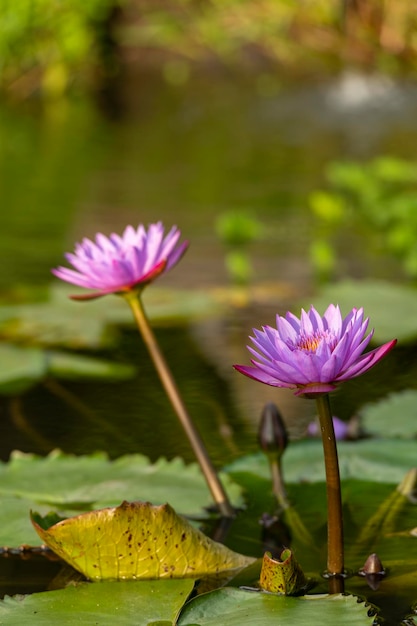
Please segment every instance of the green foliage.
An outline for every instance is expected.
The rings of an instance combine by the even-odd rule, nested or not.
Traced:
[[[0,31],[0,86],[24,97],[39,88],[46,96],[58,96],[65,92],[72,81],[79,79],[79,75],[94,68],[100,57],[100,40],[103,36],[104,23],[114,7],[118,4],[118,0],[90,0],[86,2],[79,0],[68,0],[64,2],[54,2],[50,0],[3,0],[1,4],[0,17],[2,27]]]
[[[127,455],[111,462],[104,454],[77,457],[54,451],[45,457],[19,453],[13,453],[9,462],[0,464],[0,494],[4,518],[0,530],[0,546],[39,545],[39,539],[30,524],[27,513],[31,508],[45,514],[52,508],[74,515],[78,512],[119,505],[122,500],[147,500],[157,504],[168,502],[182,514],[203,518],[208,516],[207,508],[211,503],[211,496],[197,465],[185,465],[181,459],[175,459],[169,462],[161,458],[153,465],[142,455]],[[242,505],[241,489],[228,475],[223,475],[222,479],[234,505]]]
[[[417,441],[385,439],[363,439],[356,442],[342,441],[338,442],[341,479],[346,480],[351,478],[359,480],[370,480],[380,483],[395,484],[400,482],[405,474],[410,468],[414,467],[417,453]],[[312,440],[304,440],[289,446],[283,458],[283,467],[284,477],[287,483],[306,483],[320,481],[325,481],[322,445],[320,441]],[[269,480],[270,472],[268,462],[264,454],[259,453],[239,459],[228,466],[226,471],[240,484],[248,473]]]
[[[332,626],[336,623],[347,623],[351,626],[371,626],[374,618],[369,616],[369,605],[359,603],[355,596],[330,596],[322,595],[293,598],[271,594],[260,594],[228,588],[205,594],[186,605],[182,614],[182,609],[192,591],[194,581],[185,579],[131,582],[104,582],[100,584],[84,583],[61,590],[34,594],[21,598],[6,597],[0,604],[0,624],[19,626],[23,623],[29,623],[34,626],[52,626],[58,623],[63,626],[71,626],[76,623],[98,624],[102,626],[112,626],[116,623],[121,626],[216,626],[220,623],[224,626],[271,626],[278,618],[283,626],[295,624],[302,626],[321,623],[325,626]]]
[[[0,345],[0,394],[9,395],[20,395],[49,376],[67,380],[97,380],[118,381],[132,378],[135,374],[135,368],[131,365],[115,363],[111,361],[58,351],[47,351],[41,348],[16,346],[5,343]]]
[[[366,433],[373,436],[410,439],[417,437],[417,390],[406,390],[401,392],[391,394],[379,402],[365,405],[361,410],[361,423]]]
[[[6,344],[0,344],[0,394],[6,394],[17,395],[23,393],[45,377],[47,373],[47,361],[46,356],[43,350],[35,348],[22,348]]]
[[[62,590],[34,594],[23,597],[6,597],[0,604],[0,624],[11,626],[20,626],[26,622],[34,626],[53,626],[57,624],[64,626],[72,626],[76,623],[95,624],[102,626],[112,626],[116,623],[121,626],[147,626],[161,624],[168,626],[175,624],[180,610],[195,585],[192,580],[143,581],[139,583],[119,582],[104,582],[99,585],[85,583]]]
[[[245,247],[250,243],[259,239],[262,234],[263,227],[260,221],[249,213],[244,211],[236,211],[223,213],[216,219],[216,230],[219,237],[226,246],[235,247]]]
[[[314,299],[314,306],[318,311],[323,312],[331,302],[339,305],[344,316],[354,307],[363,307],[366,316],[370,318],[370,327],[375,329],[373,339],[374,343],[383,343],[396,338],[403,343],[414,341],[417,336],[417,293],[415,289],[385,281],[369,280],[344,280],[336,283],[330,283],[322,287]],[[312,301],[304,301],[303,305],[308,308]]]
[[[53,284],[46,295],[46,299],[40,302],[0,306],[0,337],[7,341],[41,346],[50,348],[59,346],[74,349],[95,349],[113,346],[117,337],[116,325],[133,324],[133,318],[130,310],[122,298],[113,295],[106,297],[106,305],[99,299],[86,304],[70,300],[68,295],[81,292],[78,288]],[[154,287],[143,295],[147,311],[154,324],[166,324],[173,321],[181,321],[222,312],[218,302],[211,294],[204,290],[183,291]]]
[[[326,278],[332,277],[337,265],[337,246],[333,243],[339,233],[343,232],[343,237],[359,237],[373,254],[397,256],[405,276],[415,279],[417,275],[417,249],[415,245],[417,237],[417,163],[386,156],[366,163],[352,162],[335,162],[330,164],[325,172],[329,187],[326,191],[314,191],[309,197],[310,207],[317,221],[317,234],[311,249],[311,260],[319,276]]]
[[[225,264],[232,283],[236,285],[247,285],[253,274],[253,269],[248,250],[250,243],[259,240],[263,234],[263,225],[256,217],[245,211],[232,211],[221,214],[217,219],[215,226],[217,235],[228,250],[225,259]]]
[[[413,26],[413,15],[407,0],[399,0],[394,7],[386,7],[382,15],[376,6],[367,11],[359,11],[353,6],[348,5],[345,12],[338,4],[318,0],[314,3],[267,0],[260,2],[245,2],[233,0],[198,3],[187,0],[175,0],[168,3],[144,2],[140,20],[130,25],[122,34],[122,40],[132,45],[158,49],[186,60],[190,63],[207,59],[214,60],[229,67],[238,65],[253,67],[267,59],[269,68],[274,66],[295,68],[300,65],[313,67],[335,64],[338,58],[345,60],[351,56],[353,47],[355,64],[372,60],[386,67],[386,58],[391,59],[391,69],[400,63],[401,52],[405,49],[412,55],[414,43],[408,35]],[[397,54],[393,54],[392,46],[387,50],[379,31],[383,24],[387,23],[394,31],[398,43]],[[378,19],[374,19],[374,11],[378,13]],[[354,45],[350,38],[351,32],[354,37]]]
[[[349,624],[349,626],[372,626],[375,618],[369,615],[369,606],[358,603],[358,599],[352,596],[335,595],[331,596],[321,595],[310,595],[297,598],[293,598],[271,594],[255,593],[238,589],[224,588],[196,598],[186,605],[185,609],[181,615],[178,626],[216,626],[220,623],[224,626],[271,626],[272,624],[306,626],[317,624],[328,626],[336,624]]]
[[[372,60],[385,70],[394,71],[415,56],[415,43],[409,34],[413,28],[413,14],[406,0],[399,0],[379,14],[378,8],[364,12],[348,7],[345,15],[338,5],[321,0],[314,3],[296,3],[267,0],[260,2],[245,2],[234,0],[199,3],[182,0],[167,2],[142,2],[136,7],[135,3],[124,0],[68,0],[61,2],[50,0],[3,0],[0,9],[0,87],[23,99],[38,91],[47,96],[63,95],[70,86],[115,70],[115,57],[109,53],[109,46],[115,45],[122,49],[146,48],[148,59],[150,49],[163,50],[162,72],[169,83],[184,84],[194,63],[209,60],[231,67],[286,66],[292,69],[302,65],[330,67],[350,56],[353,47],[355,62],[367,64]],[[114,9],[126,7],[126,17],[115,25],[111,23]],[[385,22],[389,24],[390,36],[386,42],[379,32]],[[156,63],[161,64],[161,55],[155,55]],[[373,19],[374,10],[378,12],[380,19]],[[354,32],[354,46],[349,39]],[[391,36],[395,42],[394,54]]]
[[[227,253],[225,259],[225,265],[232,283],[236,285],[247,285],[249,282],[253,274],[253,268],[249,256],[244,252],[238,250]]]
[[[343,481],[344,509],[349,523],[346,527],[346,563],[357,569],[371,549],[380,552],[385,566],[390,569],[390,589],[398,590],[403,613],[415,597],[415,566],[411,547],[414,543],[415,507],[404,494],[392,483],[415,462],[416,441],[373,441],[343,443],[340,448],[342,476],[357,476]],[[2,544],[10,538],[24,516],[28,519],[28,507],[34,508],[28,497],[34,497],[61,508],[78,499],[85,507],[95,496],[105,493],[116,498],[129,492],[135,497],[138,493],[156,492],[158,482],[153,480],[153,474],[159,474],[159,486],[174,495],[174,485],[194,500],[198,497],[187,480],[188,471],[177,471],[174,463],[162,463],[161,472],[144,459],[132,457],[109,463],[103,456],[77,458],[58,454],[45,459],[19,454],[1,468],[0,483],[2,490]],[[271,594],[263,594],[226,588],[205,593],[185,606],[177,623],[186,625],[219,623],[232,625],[249,623],[269,626],[279,613],[281,624],[341,623],[367,623],[369,605],[359,604],[352,596],[334,596],[310,595],[291,599]],[[143,593],[148,602],[147,609],[152,615],[156,608],[154,602],[163,586],[152,591],[143,582],[131,582],[129,588],[122,583],[111,596],[115,604],[109,605],[90,589],[104,585],[109,595],[113,584],[87,585],[34,595],[19,601],[8,598],[0,604],[0,623],[17,624],[32,610],[34,625],[51,626],[59,614],[62,625],[72,624],[68,615],[88,615],[95,609],[98,622],[106,624],[106,618],[101,619],[101,611],[106,610],[108,615],[117,616],[118,623],[135,624],[129,612],[132,603],[140,603]],[[325,551],[325,487],[323,481],[322,453],[319,441],[310,441],[288,447],[286,455],[295,447],[293,456],[284,467],[284,471],[293,482],[288,482],[288,496],[312,536],[307,546],[293,516],[284,517],[292,533],[292,548],[304,570],[317,572]],[[268,465],[264,455],[243,458],[230,469],[230,473],[246,488],[251,509],[239,515],[253,519],[255,533],[260,531],[257,516],[271,507],[271,488]],[[167,596],[162,606],[169,611],[177,600],[177,613],[184,604],[192,587],[173,587],[175,598]],[[349,592],[367,596],[363,580],[353,577],[346,582]],[[130,515],[128,522],[116,525],[119,529],[115,541],[105,543],[111,551],[130,521]],[[43,526],[59,530],[59,519],[52,515]],[[256,535],[246,529],[248,545],[253,545]],[[237,518],[235,532],[241,542],[244,538]],[[157,522],[159,535],[171,525]],[[75,602],[74,589],[79,590],[80,603]],[[13,511],[10,505],[12,501],[21,505]],[[177,624],[176,618],[170,616],[171,624]],[[33,495],[33,485],[40,485]],[[26,539],[33,544],[26,529]],[[118,591],[126,595],[123,602]],[[405,578],[404,567],[410,570]],[[5,490],[16,495],[12,498]]]

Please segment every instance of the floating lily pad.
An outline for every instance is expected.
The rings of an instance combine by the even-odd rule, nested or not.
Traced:
[[[122,500],[134,500],[151,501],[154,505],[168,502],[181,514],[199,518],[207,516],[207,507],[212,506],[212,498],[199,468],[196,464],[187,465],[179,458],[169,461],[162,458],[152,465],[147,457],[140,455],[127,455],[111,462],[104,453],[79,457],[55,451],[44,457],[16,452],[12,454],[9,463],[0,463],[0,495],[2,499],[2,514],[8,521],[0,526],[0,545],[14,547],[24,544],[39,545],[40,541],[29,521],[29,510],[41,507],[42,514],[53,508],[73,515],[77,512],[119,505]],[[242,505],[242,489],[228,476],[222,473],[222,481],[234,506]]]
[[[291,541],[291,549],[305,572],[310,575],[326,567],[326,508],[326,486],[324,481],[316,482],[287,483],[287,492],[290,505],[280,516],[270,515],[277,509],[277,501],[273,499],[271,479],[259,477],[249,471],[232,475],[246,488],[247,499],[250,504],[250,514],[245,512],[235,520],[232,533],[236,540],[227,544],[234,549],[259,557],[264,550],[277,550]],[[345,523],[345,540],[346,562],[350,568],[360,568],[369,554],[375,551],[382,554],[385,566],[397,566],[399,558],[403,566],[415,566],[414,550],[417,506],[412,503],[410,496],[414,489],[415,471],[411,470],[402,477],[401,483],[394,485],[370,480],[346,479],[342,481],[342,494]],[[259,519],[264,522],[260,530]]]
[[[43,350],[36,348],[22,348],[7,344],[0,344],[0,393],[17,395],[25,392],[47,375],[48,368],[47,359]]]
[[[82,624],[106,626],[147,626],[154,624],[174,625],[181,608],[192,590],[194,583],[191,579],[175,580],[144,581],[136,582],[105,582],[98,584],[84,583],[61,590],[16,597],[7,597],[0,602],[0,624],[11,626],[20,626],[26,623],[32,626],[72,626],[77,623]]]
[[[32,522],[42,541],[64,560],[91,580],[113,580],[200,577],[243,568],[255,560],[232,551],[209,538],[176,513],[169,505],[154,506],[147,502],[123,502],[120,506],[93,511],[60,521],[50,527],[48,520],[32,513]]]
[[[417,338],[417,290],[383,281],[356,281],[350,280],[324,286],[313,302],[304,303],[308,308],[312,303],[319,312],[323,312],[331,302],[340,306],[343,315],[347,314],[353,307],[363,307],[366,316],[370,318],[370,328],[375,328],[374,341],[379,344],[395,338],[404,342],[413,340]]]
[[[0,347],[0,394],[9,395],[21,394],[40,382],[48,375],[63,379],[78,380],[92,379],[97,380],[123,380],[133,377],[136,369],[130,365],[117,363],[102,359],[56,351],[47,351],[34,347],[15,346],[11,344],[3,343]]]
[[[68,380],[84,380],[88,379],[97,380],[111,380],[116,381],[125,380],[131,378],[135,375],[136,368],[129,364],[124,364],[83,355],[72,354],[67,352],[53,351],[48,351],[47,355],[48,373],[56,378]]]
[[[391,394],[379,402],[365,405],[361,410],[362,425],[367,433],[375,436],[399,438],[404,438],[409,439],[417,436],[417,390],[407,390],[400,392]]]
[[[284,626],[309,626],[313,625],[330,626],[337,624],[349,624],[349,626],[371,626],[374,622],[374,617],[368,615],[370,606],[363,602],[359,603],[357,598],[353,596],[335,595],[310,595],[297,598],[230,588],[224,588],[209,593],[192,600],[186,605],[179,619],[178,626],[247,626],[270,626],[275,623]]]
[[[131,311],[124,299],[113,295],[87,302],[74,302],[68,295],[81,292],[75,287],[71,288],[60,285],[53,285],[50,290],[49,301],[22,305],[0,306],[0,336],[10,341],[16,341],[51,347],[65,347],[75,349],[97,349],[114,345],[118,336],[117,325],[134,323]],[[144,295],[144,301],[147,312],[153,323],[163,323],[186,320],[197,317],[218,314],[221,308],[217,300],[206,291],[180,291],[152,286]]]
[[[340,473],[342,479],[353,478],[391,484],[399,484],[407,471],[417,465],[417,441],[409,441],[385,439],[366,439],[355,442],[338,442]],[[322,441],[306,440],[289,445],[282,460],[284,477],[287,482],[310,482],[325,481]],[[227,466],[226,470],[237,479],[240,472],[255,474],[261,477],[269,479],[270,473],[268,462],[264,454],[258,453],[238,460]]]

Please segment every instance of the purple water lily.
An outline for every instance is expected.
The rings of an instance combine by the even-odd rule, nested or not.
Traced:
[[[335,436],[337,440],[343,440],[349,438],[349,424],[334,415],[332,419]],[[308,424],[307,431],[308,436],[313,437],[320,436],[320,427],[317,419]]]
[[[112,293],[125,292],[145,285],[149,283],[162,273],[172,268],[180,259],[188,247],[188,242],[178,243],[181,232],[174,226],[165,236],[162,222],[150,224],[147,231],[143,225],[139,225],[137,229],[131,226],[127,226],[122,235],[112,234],[108,237],[100,233],[96,235],[94,242],[86,238],[80,244],[76,244],[74,253],[68,253],[64,256],[75,269],[61,267],[51,270],[54,275],[67,282],[96,291],[90,294],[72,297],[76,299],[88,299],[95,298]]]
[[[395,346],[395,339],[373,350],[363,354],[373,335],[373,330],[365,337],[369,318],[364,319],[362,308],[354,308],[343,320],[339,307],[331,304],[321,317],[312,305],[308,312],[302,310],[300,319],[288,311],[284,317],[277,316],[277,328],[267,326],[260,330],[254,329],[254,337],[250,337],[256,349],[248,346],[249,351],[256,357],[251,361],[253,366],[237,365],[233,366],[241,373],[263,383],[273,386],[297,389],[295,395],[315,396],[333,391],[340,382],[359,376],[376,364]]]

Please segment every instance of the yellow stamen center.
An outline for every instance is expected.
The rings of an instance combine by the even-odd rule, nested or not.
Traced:
[[[301,337],[298,343],[297,347],[302,350],[310,352],[315,352],[317,349],[322,339],[321,335],[316,336],[312,335],[314,336]]]

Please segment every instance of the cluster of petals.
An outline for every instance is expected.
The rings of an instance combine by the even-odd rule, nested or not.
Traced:
[[[52,270],[53,274],[64,281],[95,291],[85,296],[73,296],[77,298],[84,299],[94,298],[108,294],[124,292],[147,285],[162,273],[172,268],[181,258],[188,246],[188,242],[178,243],[181,233],[175,226],[165,235],[162,222],[151,224],[146,229],[143,225],[139,225],[136,230],[132,225],[127,226],[122,235],[112,234],[108,237],[100,233],[96,234],[95,241],[86,238],[80,243],[76,245],[74,253],[68,253],[64,256],[74,269],[59,267]]]
[[[277,328],[266,326],[260,330],[254,329],[254,336],[250,338],[255,347],[247,346],[253,357],[252,366],[234,365],[235,369],[245,375],[268,385],[296,389],[296,395],[314,396],[332,391],[342,382],[363,374],[383,358],[396,344],[395,339],[371,351],[364,352],[372,337],[373,331],[366,335],[369,318],[364,319],[363,309],[354,309],[343,319],[338,305],[330,304],[322,317],[312,305],[308,312],[302,310],[300,319],[288,311],[284,317],[277,315]]]

